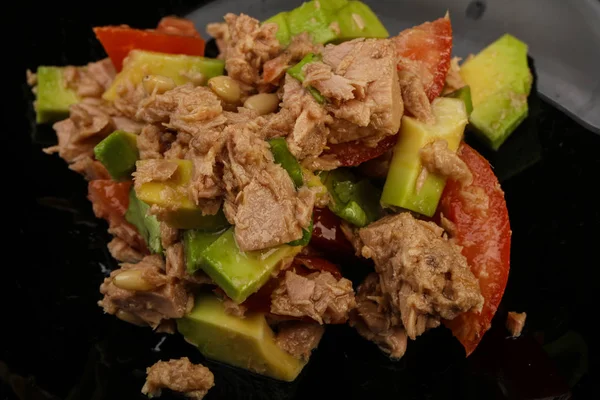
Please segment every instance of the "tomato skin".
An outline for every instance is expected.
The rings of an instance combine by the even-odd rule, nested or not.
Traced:
[[[305,267],[309,270],[308,273],[311,273],[315,271],[328,272],[330,273],[338,280],[342,278],[342,275],[338,267],[334,264],[320,257],[299,255],[295,258],[294,262],[299,264]]]
[[[131,186],[131,182],[116,182],[108,179],[90,181],[88,185],[88,198],[92,203],[96,217],[105,219],[110,222],[123,220],[129,204],[129,193]]]
[[[313,232],[310,243],[311,246],[327,255],[352,255],[354,252],[352,245],[344,235],[341,229],[341,219],[337,216],[327,207],[320,208],[315,207],[313,211]]]
[[[394,147],[397,140],[397,135],[393,135],[382,138],[375,147],[368,147],[360,140],[336,144],[328,144],[329,149],[323,152],[323,155],[333,154],[340,163],[341,166],[355,166],[367,161],[378,157]]]
[[[135,49],[159,52],[173,54],[181,54],[197,56],[202,56],[204,53],[205,42],[200,36],[176,35],[164,33],[157,30],[143,30],[135,29],[124,26],[106,26],[104,27],[95,27],[94,32],[97,38],[101,43],[117,71],[122,69],[124,57],[125,59],[131,50]]]
[[[428,22],[403,31],[396,37],[392,39],[396,46],[399,55],[404,58],[410,60],[408,65],[400,61],[397,69],[409,68],[418,75],[423,83],[430,102],[441,94],[450,65],[452,46],[452,29],[450,19],[444,16],[432,22]]]
[[[473,185],[481,187],[489,198],[489,207],[486,214],[482,215],[465,206],[461,194],[461,186],[456,182],[449,180],[442,195],[438,211],[455,224],[455,239],[462,248],[462,253],[466,258],[474,275],[478,278],[482,294],[485,300],[481,313],[467,312],[450,321],[444,321],[465,348],[467,355],[471,354],[477,346],[486,331],[490,328],[492,319],[501,301],[507,282],[510,266],[510,254],[511,232],[509,218],[503,191],[487,160],[465,143],[461,143],[457,153],[470,169],[474,177]]]

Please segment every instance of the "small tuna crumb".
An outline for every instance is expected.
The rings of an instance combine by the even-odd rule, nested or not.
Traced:
[[[28,85],[32,87],[36,85],[37,83],[37,75],[30,70],[28,68],[26,71],[26,80]]]
[[[510,333],[512,337],[519,337],[525,324],[526,316],[527,316],[525,312],[521,313],[513,312],[509,312],[507,318],[506,323],[506,327]]]

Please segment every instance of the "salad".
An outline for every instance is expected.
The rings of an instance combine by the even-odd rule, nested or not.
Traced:
[[[120,265],[100,284],[102,310],[124,321],[161,332],[178,333],[206,357],[280,380],[293,381],[305,366],[329,324],[347,324],[393,359],[401,359],[410,343],[426,331],[445,325],[470,355],[490,327],[508,279],[511,233],[504,195],[488,161],[463,141],[466,132],[496,151],[527,115],[532,76],[527,64],[527,46],[508,33],[465,61],[452,57],[452,26],[449,14],[391,36],[370,8],[360,1],[314,0],[264,21],[232,13],[206,28],[220,50],[217,58],[204,57],[205,43],[191,21],[176,17],[163,17],[156,29],[142,30],[126,26],[106,26],[93,29],[109,57],[83,66],[41,66],[27,77],[34,90],[37,123],[52,123],[59,142],[44,152],[58,155],[88,180],[88,196],[96,216],[106,220],[113,238],[107,248]],[[156,397],[166,388],[200,400],[215,383],[209,368],[182,359],[159,362],[148,368],[143,393]],[[520,332],[525,316],[514,314],[510,325]],[[365,279],[350,281],[352,269],[360,269]]]

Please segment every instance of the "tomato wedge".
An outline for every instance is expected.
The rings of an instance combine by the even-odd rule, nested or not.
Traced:
[[[131,50],[135,49],[159,52],[163,53],[202,56],[204,53],[205,42],[201,37],[185,35],[165,33],[158,30],[142,30],[130,28],[126,26],[106,26],[104,27],[95,27],[94,31],[97,38],[101,43],[117,71],[121,71],[124,58],[128,55]]]
[[[131,182],[116,182],[109,179],[104,180],[94,180],[89,182],[88,187],[88,198],[92,203],[95,215],[108,221],[116,221],[123,220],[129,204],[129,191],[131,187]]]
[[[181,18],[174,16],[168,16],[162,18],[159,23],[156,29],[159,32],[167,34],[176,35],[190,36],[195,37],[201,37],[199,33],[196,29],[194,23],[190,20],[185,18]]]
[[[502,298],[509,274],[511,233],[509,218],[504,195],[488,161],[468,145],[462,143],[457,153],[470,169],[474,177],[473,185],[482,188],[489,199],[489,207],[486,214],[476,213],[466,206],[460,193],[462,189],[458,183],[449,180],[442,195],[438,211],[455,224],[455,237],[474,274],[478,279],[485,302],[480,314],[472,312],[463,313],[453,320],[444,322],[463,345],[468,356],[474,351],[486,331],[490,328],[492,319]]]
[[[321,208],[315,207],[313,211],[313,231],[310,243],[310,246],[327,254],[337,256],[352,255],[354,252],[352,245],[344,235],[341,229],[341,219],[336,215],[327,207]]]
[[[336,144],[328,144],[329,149],[323,152],[323,155],[333,154],[342,166],[355,166],[367,161],[375,158],[383,154],[387,151],[393,148],[397,140],[397,135],[384,137],[375,147],[368,147],[360,140]]]
[[[427,22],[418,26],[402,31],[399,35],[393,38],[398,53],[402,58],[398,65],[398,70],[409,69],[419,76],[424,85],[427,96],[431,102],[441,94],[450,65],[452,46],[452,29],[450,20],[447,16],[431,22]]]

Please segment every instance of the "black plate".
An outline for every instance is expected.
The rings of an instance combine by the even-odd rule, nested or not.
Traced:
[[[4,76],[10,86],[4,97],[5,149],[4,219],[9,240],[4,249],[0,359],[0,399],[141,399],[145,368],[160,359],[188,356],[195,362],[205,362],[215,372],[216,384],[207,398],[303,399],[310,397],[359,398],[447,399],[495,399],[588,398],[598,382],[590,375],[597,360],[591,356],[597,334],[592,330],[599,264],[596,254],[600,216],[596,193],[600,168],[600,137],[583,128],[533,94],[531,101],[531,115],[492,161],[502,179],[513,228],[512,265],[507,290],[493,328],[473,355],[465,360],[463,350],[446,329],[435,329],[409,345],[405,358],[393,363],[347,326],[329,327],[322,343],[299,378],[289,385],[205,360],[178,335],[168,336],[137,328],[103,314],[98,306],[100,281],[115,264],[108,255],[106,225],[93,217],[83,178],[68,170],[59,157],[45,155],[40,150],[55,140],[49,127],[36,127],[31,121],[30,95],[24,84],[24,69],[42,65],[82,64],[103,57],[103,51],[93,38],[91,26],[126,23],[138,27],[153,27],[161,16],[173,13],[184,15],[193,10],[182,1],[127,2],[127,8],[114,1],[73,5],[46,2],[25,7],[13,15],[28,16],[27,25],[7,16],[11,35],[4,38],[17,49],[5,61],[13,69]],[[528,316],[525,334],[517,340],[507,338],[503,325],[507,310],[527,311]]]

